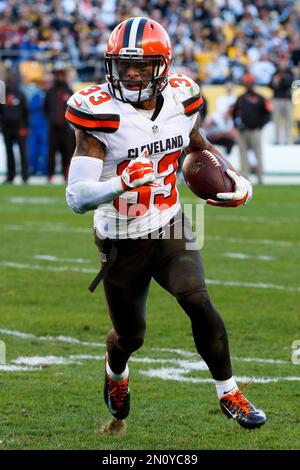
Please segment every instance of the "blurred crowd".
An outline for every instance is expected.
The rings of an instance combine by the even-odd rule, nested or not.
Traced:
[[[150,16],[164,26],[170,35],[174,47],[175,67],[207,83],[225,83],[228,79],[239,82],[247,70],[254,75],[257,84],[268,85],[280,59],[284,57],[297,76],[300,57],[300,3],[292,0],[100,0],[6,0],[0,0],[0,52],[3,60],[14,62],[35,58],[42,61],[64,60],[73,66],[77,72],[80,81],[95,81],[104,74],[103,63],[103,55],[110,32],[117,23],[131,16]]]
[[[253,98],[253,85],[269,86],[273,91],[272,110],[256,95],[258,109],[250,112],[260,114],[259,106],[263,105],[270,120],[272,115],[275,126],[274,143],[292,144],[292,110],[291,93],[293,86],[300,77],[300,3],[292,0],[181,0],[23,0],[0,0],[0,78],[4,79],[7,85],[6,106],[0,106],[0,122],[7,154],[7,182],[13,182],[16,173],[13,145],[19,143],[22,177],[25,183],[31,175],[41,174],[52,180],[56,170],[55,156],[58,151],[61,155],[61,172],[66,179],[74,142],[74,135],[63,118],[67,99],[72,93],[72,87],[81,82],[100,82],[105,80],[104,53],[111,30],[121,21],[131,16],[145,16],[150,17],[162,24],[170,35],[174,51],[174,71],[185,73],[195,79],[201,85],[225,85],[225,95],[217,100],[215,114],[206,115],[206,107],[202,109],[202,125],[211,141],[224,147],[228,154],[236,143],[241,144],[240,153],[247,154],[245,135],[248,130],[253,134],[254,129],[241,128],[239,112],[245,112],[247,122],[248,106]],[[234,107],[237,100],[235,85],[242,84],[247,87],[251,81],[252,91],[239,110]],[[256,153],[261,154],[258,144],[260,137],[255,136]]]

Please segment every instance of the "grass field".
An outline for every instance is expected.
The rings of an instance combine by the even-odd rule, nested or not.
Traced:
[[[63,186],[0,186],[1,240],[0,270],[1,276],[0,305],[0,338],[6,344],[6,365],[0,367],[1,400],[0,449],[285,449],[300,449],[300,373],[300,366],[291,363],[292,341],[300,340],[299,319],[300,281],[300,200],[298,187],[266,186],[256,187],[254,200],[248,207],[235,209],[205,208],[205,244],[202,251],[210,293],[227,326],[230,340],[235,375],[243,380],[254,379],[247,387],[246,396],[268,414],[268,422],[263,428],[248,432],[221,414],[210,375],[194,353],[194,347],[188,319],[169,295],[153,282],[148,301],[148,329],[144,347],[134,355],[130,363],[131,377],[132,409],[127,422],[127,433],[123,438],[102,437],[100,427],[110,416],[102,400],[104,340],[110,326],[101,286],[92,296],[87,288],[98,267],[98,256],[92,240],[92,214],[81,216],[73,214],[66,206]],[[196,199],[183,187],[181,191],[184,202]]]

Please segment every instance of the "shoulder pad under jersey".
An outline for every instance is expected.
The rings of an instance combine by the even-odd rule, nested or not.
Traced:
[[[68,106],[65,115],[67,121],[76,128],[81,130],[108,133],[113,133],[118,130],[120,123],[120,115],[113,111],[117,111],[113,102],[113,98],[109,92],[107,84],[101,85],[94,85],[73,94],[70,98],[67,103]]]
[[[203,103],[203,99],[200,92],[199,86],[190,78],[185,75],[179,73],[177,74],[170,74],[168,78],[169,85],[174,95],[176,101],[182,104],[184,114],[189,117],[199,111]]]

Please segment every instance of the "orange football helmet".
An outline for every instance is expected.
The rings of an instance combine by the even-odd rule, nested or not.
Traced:
[[[143,17],[136,17],[125,20],[116,27],[111,34],[109,39],[105,56],[105,64],[107,77],[111,91],[116,99],[125,102],[134,103],[138,103],[149,100],[161,93],[167,84],[167,78],[172,62],[172,48],[169,36],[163,27],[158,23],[151,19]],[[131,68],[138,72],[133,75],[127,72]]]

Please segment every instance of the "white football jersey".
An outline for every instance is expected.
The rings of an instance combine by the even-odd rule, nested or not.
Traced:
[[[76,93],[69,99],[66,118],[74,127],[90,133],[102,142],[107,149],[100,181],[105,181],[121,174],[130,161],[140,156],[145,149],[149,152],[147,156],[154,164],[155,182],[126,192],[110,203],[101,204],[94,212],[94,226],[99,237],[120,238],[135,238],[147,235],[168,223],[180,208],[179,196],[176,184],[176,171],[178,167],[178,160],[183,150],[189,143],[189,135],[196,121],[197,115],[203,100],[200,95],[198,86],[192,79],[180,74],[170,74],[167,87],[162,92],[163,101],[160,97],[161,109],[153,110],[152,117],[128,103],[119,102],[111,94],[107,83],[93,86]]]

